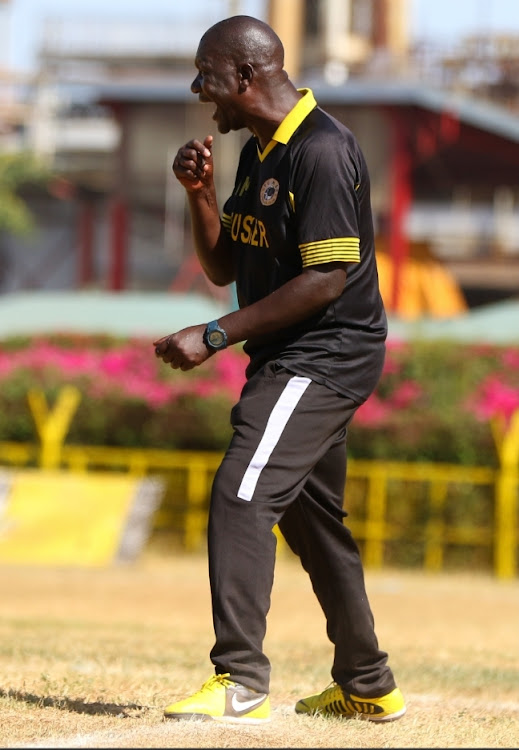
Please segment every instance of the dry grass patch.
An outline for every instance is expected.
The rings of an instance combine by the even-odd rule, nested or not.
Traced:
[[[519,743],[518,659],[517,632],[519,602],[517,581],[499,582],[487,575],[424,575],[418,572],[368,572],[367,582],[381,646],[390,652],[390,662],[409,706],[405,718],[392,724],[378,725],[362,721],[314,718],[294,715],[293,705],[300,696],[324,688],[330,680],[331,647],[324,632],[324,621],[305,574],[293,558],[279,559],[265,647],[272,661],[272,722],[262,727],[238,727],[207,722],[162,721],[163,706],[198,689],[211,673],[208,653],[213,643],[206,557],[147,555],[136,564],[104,570],[64,570],[0,568],[0,673],[1,747],[172,747],[517,747]]]

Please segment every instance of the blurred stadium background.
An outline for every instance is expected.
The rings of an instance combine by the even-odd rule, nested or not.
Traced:
[[[404,340],[416,337],[518,345],[519,333],[519,32],[480,27],[468,36],[436,42],[411,34],[412,0],[273,0],[255,3],[217,0],[203,3],[204,13],[171,13],[171,7],[144,19],[117,10],[98,16],[81,2],[58,12],[50,4],[39,29],[33,70],[12,69],[3,55],[0,72],[0,338],[66,331],[152,337],[185,325],[217,317],[235,305],[234,291],[218,289],[205,280],[194,255],[183,191],[172,178],[171,165],[176,148],[188,138],[212,132],[211,114],[190,92],[194,53],[199,37],[211,22],[253,8],[276,29],[285,44],[287,70],[299,85],[312,87],[319,102],[356,132],[370,166],[382,293],[390,318],[390,338]],[[506,538],[495,555],[496,570],[506,577],[516,575],[517,464],[519,436],[508,434],[505,476],[491,477],[505,510],[495,515]],[[238,153],[248,133],[238,132],[217,140],[214,152],[220,195],[231,190]],[[6,49],[19,41],[13,35],[17,0],[0,2],[0,35]],[[0,512],[5,528],[19,481],[34,500],[34,484],[27,478],[4,480]],[[115,559],[139,480],[135,479],[120,506],[118,533],[113,536],[111,559]],[[12,447],[0,454],[6,472],[25,464]],[[441,552],[432,546],[430,566],[441,564]],[[497,532],[491,531],[484,544],[494,545]],[[148,528],[152,503],[140,526]],[[69,464],[41,468],[70,471]],[[203,506],[193,522],[203,526]],[[373,544],[382,532],[370,526]],[[381,562],[375,545],[370,561]],[[39,167],[31,173],[28,157]]]

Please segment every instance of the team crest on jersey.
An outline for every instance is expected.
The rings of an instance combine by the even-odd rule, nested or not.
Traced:
[[[280,186],[278,181],[274,178],[270,178],[264,182],[261,188],[260,193],[260,198],[261,202],[264,206],[268,206],[273,204],[276,200],[278,195]]]

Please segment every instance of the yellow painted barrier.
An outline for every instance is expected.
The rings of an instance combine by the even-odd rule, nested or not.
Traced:
[[[132,559],[140,550],[140,546],[147,536],[146,525],[156,506],[150,500],[150,488],[146,486],[144,494],[140,481],[128,474],[100,472],[90,472],[87,476],[68,471],[43,469],[5,470],[0,479],[2,506],[0,514],[0,563],[31,565],[82,566],[91,567],[104,566],[117,560]],[[158,495],[155,491],[151,499],[158,503]]]
[[[501,578],[513,578],[517,568],[517,562],[515,555],[518,530],[518,504],[517,500],[518,488],[519,440],[519,410],[512,415],[508,425],[501,419],[492,419],[493,434],[500,461],[501,468],[496,483],[495,524],[495,568],[497,576]]]
[[[423,568],[432,572],[444,569],[444,551],[449,546],[463,547],[470,546],[491,548],[493,543],[492,529],[474,526],[468,517],[462,525],[452,523],[447,516],[448,489],[456,486],[493,488],[500,472],[492,468],[420,462],[404,462],[356,460],[348,459],[349,485],[355,480],[363,480],[366,485],[363,506],[365,510],[363,519],[347,519],[347,523],[358,540],[364,542],[364,559],[367,567],[380,568],[384,563],[384,552],[388,542],[403,543],[412,541],[409,534],[420,534],[419,540],[423,547]],[[423,486],[428,489],[423,494],[421,511],[425,519],[418,530],[415,525],[400,527],[392,517],[389,499],[389,487],[396,482],[400,483],[404,494],[411,496],[413,486]],[[518,535],[509,537],[508,556],[513,559],[518,542]]]
[[[494,573],[499,579],[517,576],[519,459],[519,410],[507,424],[493,419],[492,427],[500,462],[499,468],[441,464],[348,460],[349,490],[355,481],[363,484],[361,513],[354,513],[346,522],[362,546],[366,567],[376,568],[384,565],[388,543],[405,543],[407,534],[414,533],[423,548],[423,567],[430,571],[443,570],[445,563],[445,552],[448,547],[478,547],[492,552]],[[77,395],[70,391],[59,395],[52,413],[40,396],[31,395],[31,408],[35,416],[42,445],[39,455],[37,446],[0,442],[0,465],[58,467],[86,476],[95,471],[107,470],[135,477],[150,475],[176,478],[176,516],[163,507],[156,515],[157,526],[179,525],[185,549],[195,550],[205,545],[205,532],[212,479],[222,457],[219,453],[208,452],[75,446],[64,444],[65,434],[78,402]],[[487,523],[472,522],[470,516],[456,524],[449,518],[448,497],[459,488],[487,488],[484,492],[493,493],[493,518]],[[421,495],[423,521],[421,527],[409,529],[391,517],[390,487],[396,482],[402,483],[402,492],[411,496],[414,487],[426,487],[427,491]],[[287,549],[277,527],[278,550],[282,553]]]
[[[388,502],[388,487],[395,482],[402,483],[403,492],[411,493],[413,485],[424,485],[428,488],[426,499],[426,519],[420,531],[423,538],[423,567],[431,572],[444,568],[444,552],[447,546],[476,546],[494,551],[494,572],[500,579],[517,575],[516,557],[518,544],[517,513],[518,472],[516,467],[504,480],[500,470],[492,468],[428,463],[378,462],[349,459],[349,487],[356,481],[366,486],[362,494],[362,513],[355,512],[347,520],[347,524],[364,548],[363,552],[367,567],[381,567],[384,563],[384,550],[389,542],[404,542],[410,530],[398,528],[389,518],[391,508]],[[186,550],[202,549],[205,545],[205,532],[212,479],[222,457],[219,453],[208,452],[153,450],[63,445],[61,453],[61,466],[77,474],[79,468],[85,474],[102,469],[118,473],[126,472],[129,477],[156,476],[165,479],[173,474],[179,476],[177,496],[180,509],[175,517],[164,508],[156,513],[156,528],[165,528],[177,523]],[[462,525],[453,525],[447,516],[447,497],[449,487],[484,488],[495,495],[493,524],[477,526],[468,517]],[[0,444],[0,464],[23,464],[37,453],[37,446]],[[284,552],[285,544],[277,532],[280,553]]]
[[[56,468],[59,464],[61,447],[65,439],[67,432],[80,401],[81,396],[79,390],[73,386],[64,386],[59,392],[54,408],[50,410],[43,392],[38,389],[30,389],[28,393],[28,401],[41,442],[41,466],[45,468]]]

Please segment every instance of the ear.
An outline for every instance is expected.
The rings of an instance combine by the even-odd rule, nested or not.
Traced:
[[[254,74],[254,71],[252,66],[249,62],[241,65],[238,72],[239,74],[239,88],[240,92],[244,91],[251,85]]]

